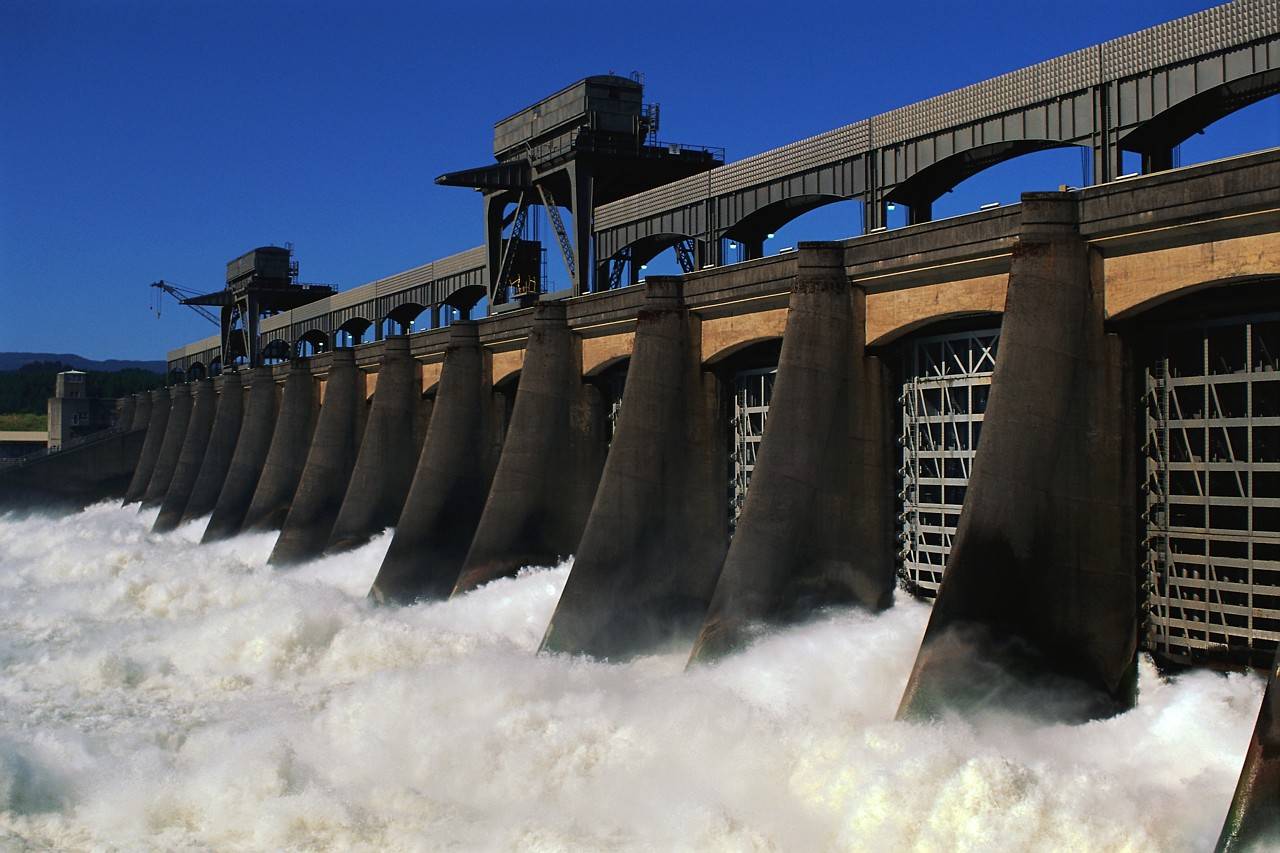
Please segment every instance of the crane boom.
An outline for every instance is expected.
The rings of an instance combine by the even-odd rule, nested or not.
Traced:
[[[201,295],[197,292],[191,291],[166,281],[160,280],[153,283],[149,286],[172,296],[181,304],[185,304],[204,318],[216,326],[220,326],[220,319],[213,313],[203,306],[187,303],[186,299]],[[161,295],[157,294],[154,308],[156,315],[160,317],[160,305]]]

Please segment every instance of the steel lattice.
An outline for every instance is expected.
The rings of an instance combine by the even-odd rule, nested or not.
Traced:
[[[907,344],[907,375],[902,387],[901,480],[900,575],[909,590],[928,597],[936,595],[957,525],[979,437],[995,363],[999,333],[996,329],[921,338]]]

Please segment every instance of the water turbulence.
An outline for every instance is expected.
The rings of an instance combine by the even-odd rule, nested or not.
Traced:
[[[1110,719],[1068,727],[997,713],[923,723],[892,721],[928,616],[928,608],[899,594],[895,607],[877,615],[839,608],[786,631],[764,634],[743,652],[685,672],[687,649],[619,664],[535,653],[569,571],[568,565],[527,570],[451,600],[408,607],[373,607],[364,596],[390,542],[386,533],[359,549],[281,572],[265,566],[276,534],[258,532],[199,547],[201,520],[161,535],[148,532],[156,514],[101,504],[73,516],[0,519],[0,847],[166,849],[493,849],[1204,850],[1213,844],[1230,800],[1261,695],[1258,677],[1198,672],[1167,681],[1143,661],[1136,709]]]

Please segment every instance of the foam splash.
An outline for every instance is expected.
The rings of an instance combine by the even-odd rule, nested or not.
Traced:
[[[1144,660],[1138,708],[1123,716],[1078,727],[1045,726],[1006,717],[918,725],[891,721],[929,611],[904,597],[884,615],[834,610],[804,626],[771,635],[716,665],[685,674],[683,654],[659,655],[620,665],[534,654],[568,573],[568,565],[524,572],[451,602],[403,608],[374,608],[363,598],[390,541],[385,534],[357,551],[283,572],[265,567],[275,534],[249,535],[208,546],[198,545],[202,521],[159,536],[147,532],[155,515],[100,504],[72,517],[0,519],[0,848],[498,850],[1202,850],[1212,846],[1229,802],[1259,703],[1260,678],[1195,673],[1167,682]]]

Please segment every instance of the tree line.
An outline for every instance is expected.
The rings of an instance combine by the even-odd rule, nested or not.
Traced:
[[[57,373],[71,368],[59,362],[38,361],[29,363],[14,371],[0,371],[0,413],[27,413],[44,414],[47,409],[47,399],[55,394]],[[161,374],[139,369],[127,369],[118,371],[86,371],[86,397],[117,398],[141,391],[147,391],[163,385],[165,377]]]

